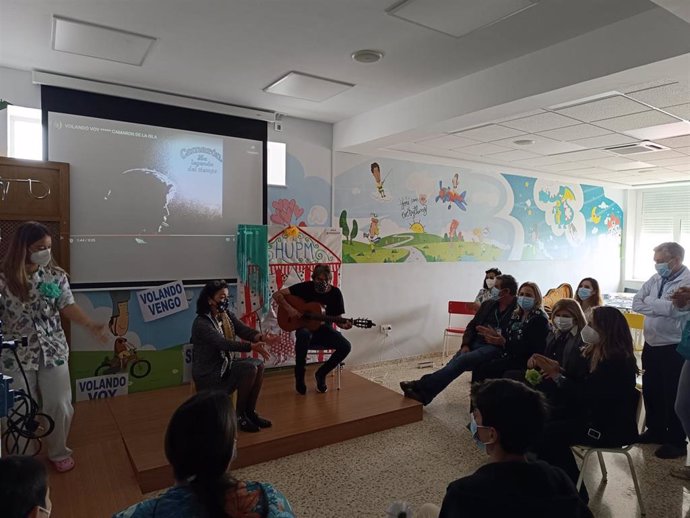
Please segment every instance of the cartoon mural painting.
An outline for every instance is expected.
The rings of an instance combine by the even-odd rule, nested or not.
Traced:
[[[381,173],[379,164],[377,162],[373,162],[370,166],[371,173],[374,178],[375,183],[378,194],[382,200],[383,199],[386,198],[384,184],[387,178],[390,173],[390,170],[383,180],[381,178]]]
[[[620,231],[623,214],[619,204],[604,196],[603,188],[577,184],[566,184],[510,174],[493,175],[464,170],[461,174],[447,166],[424,164],[388,159],[380,159],[351,167],[335,176],[334,184],[336,213],[340,213],[343,233],[343,261],[347,263],[424,261],[428,262],[449,261],[543,260],[569,258],[575,251],[583,253],[620,245]],[[386,200],[399,200],[399,206],[376,204],[360,187],[373,174],[371,164],[377,164],[375,170],[396,169],[396,189],[386,188]],[[351,232],[350,220],[368,229],[359,240]],[[448,217],[448,210],[460,210],[463,217]],[[435,203],[427,203],[432,195]],[[450,179],[447,185],[441,178]]]
[[[457,207],[463,211],[467,211],[466,190],[459,194],[456,192],[454,188],[448,187],[444,187],[441,179],[439,182],[439,193],[434,200],[437,202],[448,203],[448,210],[452,209],[452,204],[455,203]]]

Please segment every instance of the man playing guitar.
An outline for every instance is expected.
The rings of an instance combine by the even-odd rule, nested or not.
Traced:
[[[296,342],[295,387],[297,392],[302,395],[306,394],[305,376],[306,358],[309,349],[335,349],[330,358],[315,372],[316,387],[317,391],[323,393],[327,391],[326,378],[327,374],[341,363],[347,356],[352,348],[350,342],[345,338],[328,323],[322,323],[317,330],[312,332],[305,328],[296,329]],[[326,315],[334,317],[339,317],[345,313],[344,302],[341,290],[331,285],[332,273],[329,266],[324,264],[319,264],[314,268],[311,281],[302,282],[280,290],[274,293],[273,298],[292,318],[299,318],[303,315],[287,302],[285,295],[294,295],[302,299],[306,302],[317,302],[324,306]],[[342,329],[350,329],[353,325],[351,321],[344,320],[335,324]]]

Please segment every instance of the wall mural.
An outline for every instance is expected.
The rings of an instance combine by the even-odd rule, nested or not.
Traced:
[[[335,198],[334,213],[343,236],[343,263],[434,262],[565,259],[573,253],[599,252],[620,247],[623,211],[616,202],[607,197],[602,187],[567,183],[509,174],[485,174],[467,169],[386,159],[365,162],[336,175],[334,184]]]
[[[280,187],[272,186],[268,188],[268,217],[271,224],[286,226],[326,226],[330,224],[331,184],[319,176],[305,176],[305,170],[301,162],[294,156],[288,153],[286,159],[286,187]]]

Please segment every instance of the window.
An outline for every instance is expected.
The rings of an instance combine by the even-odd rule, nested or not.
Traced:
[[[655,273],[654,264],[652,260],[653,248],[663,242],[674,241],[679,243],[686,249],[686,258],[690,257],[690,186],[680,186],[673,188],[663,188],[638,192],[638,199],[639,213],[637,219],[638,223],[635,235],[633,275],[635,279],[646,280]]]
[[[42,160],[43,154],[41,115],[41,110],[10,105],[8,107],[8,143],[7,141],[8,156],[16,158]]]
[[[286,186],[286,143],[270,142],[267,142],[267,169],[268,185],[275,186]]]

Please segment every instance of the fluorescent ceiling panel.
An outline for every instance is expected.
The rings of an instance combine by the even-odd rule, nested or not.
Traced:
[[[321,102],[330,98],[351,88],[356,85],[335,80],[328,79],[299,72],[291,71],[264,89],[265,92],[280,95],[301,99],[317,102]]]
[[[407,0],[398,3],[388,10],[388,14],[409,22],[458,38],[503,20],[537,4],[534,0]]]
[[[558,113],[586,122],[590,122],[633,114],[646,111],[651,109],[647,106],[620,95],[595,100],[557,109]]]
[[[141,66],[156,40],[153,37],[77,20],[53,16],[53,35],[52,46],[53,50],[133,65]]]
[[[641,140],[656,140],[663,139],[690,134],[690,122],[682,121],[675,122],[625,131],[625,133]]]
[[[612,134],[583,139],[579,139],[572,142],[587,148],[599,148],[608,147],[627,144],[637,142],[637,139],[616,133]]]

